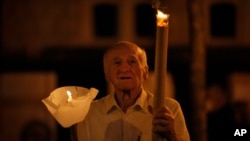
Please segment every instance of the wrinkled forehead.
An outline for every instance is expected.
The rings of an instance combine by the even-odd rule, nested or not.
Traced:
[[[124,44],[119,44],[121,45],[117,45],[113,47],[106,52],[106,57],[110,58],[111,56],[111,58],[120,56],[125,55],[138,57],[139,53],[139,49],[136,46]]]

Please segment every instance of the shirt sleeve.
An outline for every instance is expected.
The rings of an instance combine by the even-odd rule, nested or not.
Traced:
[[[78,141],[90,141],[89,134],[87,128],[87,123],[83,121],[77,124],[76,125],[77,140]]]
[[[190,138],[188,130],[186,126],[185,118],[184,117],[181,107],[179,103],[177,103],[177,109],[175,115],[175,129],[181,141],[190,141]]]

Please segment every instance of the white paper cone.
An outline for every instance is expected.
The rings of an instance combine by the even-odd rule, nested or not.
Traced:
[[[99,91],[98,90],[94,88],[88,89],[83,87],[73,86],[64,86],[66,87],[61,87],[56,89],[46,98],[41,101],[44,103],[48,110],[61,125],[66,128],[72,126],[72,125],[81,121],[84,120],[88,112],[91,103],[96,96]],[[68,93],[71,93],[71,98],[69,99]],[[68,101],[71,100],[70,102]]]

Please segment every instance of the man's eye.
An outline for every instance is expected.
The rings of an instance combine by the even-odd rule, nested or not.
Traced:
[[[119,65],[120,63],[120,61],[114,61],[114,64]]]
[[[132,59],[128,61],[130,62],[128,63],[132,64],[137,63],[137,61],[133,59]]]

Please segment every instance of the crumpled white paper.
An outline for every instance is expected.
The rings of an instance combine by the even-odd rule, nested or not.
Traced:
[[[50,95],[46,98],[41,100],[44,103],[48,110],[58,122],[61,125],[66,128],[72,126],[72,125],[81,121],[84,120],[89,110],[90,105],[91,103],[94,99],[99,91],[98,89],[92,88],[88,89],[83,87],[75,86],[65,86],[56,89],[50,93]],[[69,95],[70,92],[70,97]]]

